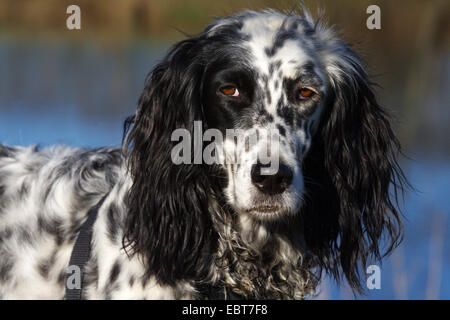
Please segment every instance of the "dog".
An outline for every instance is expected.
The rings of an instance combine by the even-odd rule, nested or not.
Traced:
[[[91,251],[83,271],[82,299],[213,299],[217,296],[224,299],[303,299],[314,295],[323,273],[345,279],[355,292],[363,291],[361,272],[369,262],[378,261],[398,245],[402,236],[402,223],[396,200],[390,197],[390,190],[396,194],[402,190],[406,180],[398,164],[400,145],[391,127],[389,114],[377,103],[372,84],[358,55],[320,19],[315,20],[306,10],[297,14],[266,10],[242,12],[215,20],[201,33],[176,43],[149,74],[135,114],[126,120],[122,148],[83,149],[59,146],[45,148],[0,146],[0,298],[5,299],[63,299],[65,294],[67,270],[76,239],[92,208],[102,201],[92,228]],[[192,135],[197,122],[205,129],[226,136],[227,130],[240,130],[244,144],[228,137],[214,144],[219,160],[211,163],[176,162],[174,147],[181,141],[173,136],[175,129]],[[264,148],[271,157],[270,163],[263,163],[258,156]],[[264,172],[276,158],[278,162],[271,173]],[[201,154],[205,146],[204,140],[195,143]],[[257,143],[248,143],[249,137],[257,135]],[[276,131],[278,139],[266,134],[269,130]],[[380,243],[383,235],[387,247],[383,251]],[[192,160],[192,155],[180,154],[185,159]]]

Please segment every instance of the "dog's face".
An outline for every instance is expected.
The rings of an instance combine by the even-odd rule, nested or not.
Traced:
[[[302,170],[302,162],[311,145],[311,141],[326,100],[327,88],[327,77],[320,58],[315,49],[316,42],[308,35],[310,28],[300,23],[298,19],[288,19],[280,15],[247,15],[238,24],[228,20],[220,21],[207,32],[211,43],[218,42],[208,54],[213,58],[206,72],[204,92],[204,110],[208,127],[220,129],[224,137],[223,148],[224,159],[223,163],[228,176],[228,184],[225,190],[229,202],[238,213],[247,213],[258,219],[275,219],[286,214],[295,214],[301,206],[304,189]],[[237,135],[229,135],[231,131]]]

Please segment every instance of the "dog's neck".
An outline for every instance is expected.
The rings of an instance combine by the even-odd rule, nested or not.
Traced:
[[[212,204],[214,213],[223,213],[221,219],[215,219],[214,224],[219,234],[217,250],[214,261],[212,282],[227,287],[236,293],[247,298],[262,299],[272,298],[277,299],[302,299],[314,292],[318,279],[311,273],[312,261],[306,250],[300,226],[300,219],[294,216],[275,222],[258,221],[247,213],[223,212],[227,206]]]

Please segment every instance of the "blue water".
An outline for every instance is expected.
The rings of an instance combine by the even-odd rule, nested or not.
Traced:
[[[39,144],[43,146],[54,144],[64,144],[89,147],[110,146],[119,146],[122,138],[122,123],[126,116],[133,113],[147,73],[166,47],[162,45],[155,47],[137,44],[120,47],[105,48],[92,43],[77,47],[69,43],[29,43],[0,39],[0,131],[0,143],[15,145]],[[403,208],[405,228],[405,239],[393,255],[383,260],[381,267],[381,290],[367,290],[367,296],[357,296],[358,299],[450,299],[450,159],[448,154],[424,152],[412,148],[408,153],[414,160],[403,159],[402,166],[406,175],[416,190],[406,192]],[[353,293],[345,286],[338,287],[332,280],[325,278],[322,284],[319,298],[334,299],[354,299]]]
[[[358,299],[450,299],[450,178],[450,164],[448,159],[422,158],[414,161],[403,161],[403,168],[408,179],[417,190],[406,193],[403,207],[405,234],[402,244],[396,249],[392,255],[384,259],[381,268],[381,290],[367,290],[367,296],[357,296]],[[322,286],[322,295],[318,298],[339,299],[354,299],[353,293],[346,287],[340,288],[327,278]]]

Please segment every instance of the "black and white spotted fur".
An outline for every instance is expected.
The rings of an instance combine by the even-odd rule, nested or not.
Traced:
[[[351,48],[319,20],[314,21],[307,12],[300,16],[268,10],[261,12],[248,11],[216,20],[199,35],[176,43],[149,75],[136,115],[130,118],[122,150],[106,148],[92,150],[63,147],[44,148],[0,146],[0,299],[59,299],[64,297],[64,276],[77,234],[89,210],[107,193],[93,228],[92,253],[86,269],[83,299],[157,299],[208,298],[208,288],[228,289],[246,298],[302,298],[313,294],[323,270],[340,279],[343,275],[355,290],[361,290],[360,269],[381,257],[380,238],[385,234],[388,253],[397,244],[402,231],[399,216],[389,196],[389,188],[401,190],[404,179],[396,160],[399,145],[392,131],[386,114],[377,103],[364,68]],[[241,160],[239,164],[174,164],[170,154],[176,142],[170,140],[172,132],[179,127],[193,132],[193,121],[202,121],[203,129],[214,128],[225,134],[226,129],[241,129],[244,134],[267,129],[278,129],[281,144],[277,156],[291,177],[280,192],[262,192],[251,178],[258,149],[266,147],[269,140],[262,138],[256,145],[240,147],[232,140],[223,141],[224,159],[234,156]],[[225,85],[237,87],[239,96],[223,95],[221,89]],[[299,97],[301,87],[314,92],[310,97]]]

